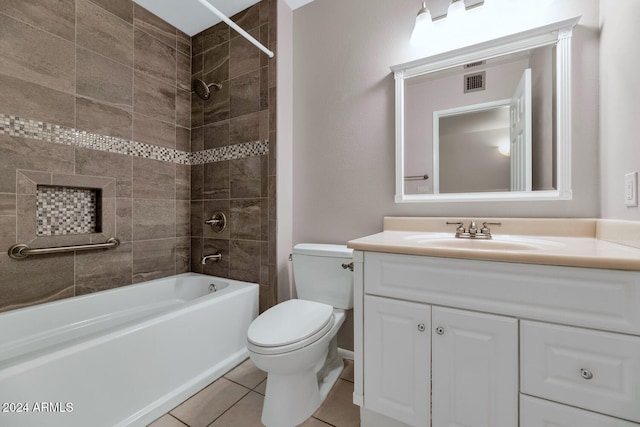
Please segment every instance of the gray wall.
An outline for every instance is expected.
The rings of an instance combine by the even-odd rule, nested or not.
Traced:
[[[378,0],[364,1],[317,0],[294,11],[293,152],[293,243],[304,241],[340,243],[381,230],[383,215],[424,216],[492,216],[595,217],[599,216],[598,129],[598,0],[574,0],[556,1],[549,12],[550,18],[583,15],[574,33],[573,46],[573,201],[537,202],[394,204],[394,81],[388,66],[413,59],[408,43],[419,2]]]
[[[382,231],[383,216],[424,216],[595,217],[599,216],[598,127],[598,0],[558,0],[549,11],[549,19],[561,19],[582,15],[580,25],[574,30],[573,47],[573,200],[550,202],[518,202],[394,204],[395,180],[394,79],[388,67],[418,58],[408,44],[419,2],[379,0],[316,0],[293,11],[293,60],[292,169],[290,176],[293,183],[292,206],[292,242],[344,243],[351,239]],[[349,349],[353,346],[352,320],[349,316],[339,335],[339,347]],[[445,12],[448,0],[435,0],[429,3],[434,17]],[[442,40],[433,39],[433,51],[450,48],[453,38],[447,38],[447,46],[437,46]]]
[[[640,3],[636,0],[622,0],[618,1],[600,0],[601,24],[601,51],[600,64],[601,70],[600,93],[600,128],[601,147],[600,151],[602,176],[601,187],[602,217],[612,219],[640,220],[640,211],[638,207],[626,207],[624,203],[624,173],[640,171],[640,148],[638,128],[638,120],[640,116],[640,82],[638,78],[638,70],[640,66],[640,55],[635,44],[640,36],[640,28],[637,24],[637,19],[640,15]]]

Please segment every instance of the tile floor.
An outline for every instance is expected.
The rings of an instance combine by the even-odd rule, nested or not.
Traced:
[[[266,384],[266,374],[257,367],[248,359],[148,426],[149,427],[245,427],[262,426],[260,419]],[[302,424],[303,427],[356,427],[360,426],[359,408],[352,403],[353,383],[353,360],[345,360],[345,367],[340,378],[332,388],[327,398],[313,416]]]

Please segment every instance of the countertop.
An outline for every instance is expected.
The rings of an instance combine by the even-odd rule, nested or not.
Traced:
[[[428,245],[431,240],[454,240],[455,226],[446,225],[446,221],[462,221],[466,229],[471,219],[467,218],[415,218],[385,217],[383,232],[349,241],[347,246],[356,250],[438,257],[579,267],[640,271],[640,223],[628,221],[616,221],[597,219],[480,218],[475,220],[479,231],[484,221],[501,222],[502,226],[490,227],[495,241],[518,242],[531,243],[534,248],[524,250],[495,248],[480,241],[474,243],[474,248],[442,247]]]

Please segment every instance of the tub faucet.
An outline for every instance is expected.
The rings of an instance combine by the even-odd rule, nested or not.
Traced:
[[[222,256],[220,252],[219,251],[214,254],[204,256],[202,259],[201,264],[205,265],[206,264],[208,260],[213,260],[214,262],[218,262],[221,260]]]

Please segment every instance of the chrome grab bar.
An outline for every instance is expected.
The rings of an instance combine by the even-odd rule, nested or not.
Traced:
[[[404,180],[407,181],[424,180],[428,180],[429,178],[429,177],[426,173],[425,175],[407,176],[404,177]]]
[[[101,243],[77,245],[64,246],[44,248],[31,248],[26,244],[16,244],[10,247],[7,254],[13,259],[23,259],[31,255],[37,255],[52,254],[86,250],[103,249],[109,249],[118,247],[121,243],[117,238],[113,237],[108,239],[105,243]]]

